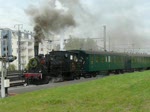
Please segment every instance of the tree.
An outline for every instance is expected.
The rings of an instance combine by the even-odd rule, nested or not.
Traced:
[[[90,38],[87,38],[85,42],[84,47],[83,49],[86,50],[94,50],[94,51],[98,50],[98,46],[96,42],[94,42],[96,41]]]
[[[72,49],[81,50],[79,49],[86,50],[98,50],[98,48],[97,44],[94,40],[89,38],[85,39],[79,38],[71,38],[73,37],[69,38],[67,42],[65,43],[65,47],[63,47],[67,50],[74,50]]]
[[[14,64],[10,64],[8,68],[9,71],[15,71],[16,70],[16,66]]]

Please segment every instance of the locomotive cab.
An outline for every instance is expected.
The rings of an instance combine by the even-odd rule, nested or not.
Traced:
[[[55,80],[60,81],[73,79],[78,77],[80,76],[76,73],[80,70],[79,69],[77,65],[78,59],[79,61],[77,54],[72,52],[66,51],[54,51],[50,52],[47,56],[46,54],[46,61],[48,66],[48,70],[53,78]]]

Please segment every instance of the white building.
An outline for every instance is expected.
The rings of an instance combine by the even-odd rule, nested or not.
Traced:
[[[19,51],[18,46],[18,32],[12,32],[12,50],[13,48],[12,54],[15,56],[17,56],[17,60],[16,60],[10,64],[14,64],[18,70],[18,66],[20,66],[21,66],[21,69],[24,69],[26,67],[29,60],[30,59],[34,57],[34,39],[32,35],[32,34],[25,33],[21,33],[20,46],[20,51],[21,49],[20,54],[21,58],[20,56],[21,61],[20,65],[19,65],[19,59],[18,61],[19,57],[18,59],[19,54],[18,56]]]
[[[14,31],[10,29],[1,29],[0,32],[1,33],[2,30],[7,30],[11,31],[11,39],[12,51],[12,55],[17,56],[17,59],[11,63],[9,64],[13,64],[15,65],[17,70],[19,69],[19,66],[21,66],[21,70],[25,69],[30,59],[34,57],[34,38],[32,33],[23,32],[21,33],[20,46],[21,51],[20,53],[20,57],[21,61],[19,65],[18,55],[19,57],[18,52],[19,51],[18,46],[18,32],[16,31]],[[39,44],[39,54],[45,54],[49,53],[52,49],[57,49],[58,43],[58,42],[53,43],[55,42],[48,40],[43,40],[43,42]],[[2,34],[0,34],[0,38],[2,38],[1,35]],[[0,44],[0,48],[1,50],[1,46]],[[0,55],[1,57],[1,53],[0,51]],[[1,70],[1,65],[0,68]]]

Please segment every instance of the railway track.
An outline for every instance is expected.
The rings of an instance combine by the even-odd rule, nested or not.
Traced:
[[[11,94],[11,93],[16,94],[20,94],[24,93],[31,92],[39,90],[47,89],[63,86],[70,85],[80,83],[89,81],[94,80],[95,80],[105,77],[104,75],[98,75],[98,76],[90,78],[83,78],[83,77],[79,80],[73,80],[61,82],[55,83],[50,82],[49,84],[37,85],[39,86],[35,85],[23,86],[13,87],[9,88],[8,92]]]
[[[20,80],[20,74],[19,76],[18,75],[16,74],[12,74],[7,78],[10,78],[11,82],[10,80],[11,84],[10,82],[10,87],[7,89],[8,93],[7,95],[9,96],[13,96],[17,94],[23,94],[21,93],[31,92],[39,90],[52,88],[62,86],[68,85],[75,84],[83,82],[85,82],[89,81],[94,80],[105,77],[105,75],[99,75],[95,77],[89,78],[83,78],[83,77],[79,80],[73,80],[56,83],[49,82],[51,83],[48,84],[38,85],[40,86],[35,85],[23,86],[24,84],[24,80]],[[18,78],[13,78],[16,76],[16,77],[18,76],[18,77]],[[0,95],[1,97],[1,92]]]
[[[12,72],[8,72],[7,75],[7,79],[11,80],[10,81],[10,87],[12,87],[21,86],[25,84],[25,81],[22,77],[22,72],[16,71]],[[0,83],[0,87],[1,89],[1,85]],[[1,79],[0,82],[1,84]],[[0,74],[1,74],[1,73],[0,72]]]
[[[9,79],[10,80],[10,87],[20,86],[24,84],[25,81],[24,81],[24,79],[22,78],[22,72],[18,71],[8,72],[7,75],[6,79]],[[1,83],[1,80],[0,80],[0,83]],[[0,85],[2,85],[0,84]],[[1,87],[1,86],[0,87]]]

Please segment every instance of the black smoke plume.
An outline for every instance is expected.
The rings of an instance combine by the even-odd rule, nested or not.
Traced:
[[[45,34],[58,34],[62,31],[63,31],[67,28],[73,26],[75,26],[75,21],[73,17],[69,11],[66,11],[62,9],[58,9],[54,6],[54,2],[53,4],[49,4],[52,2],[47,2],[49,3],[42,5],[44,6],[39,7],[31,6],[25,11],[31,18],[32,22],[34,23],[35,39],[36,44],[38,44],[38,43],[43,41],[41,40],[45,38]]]

